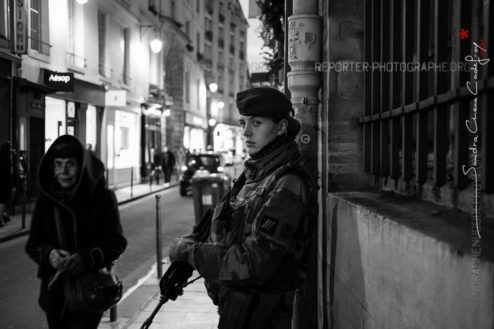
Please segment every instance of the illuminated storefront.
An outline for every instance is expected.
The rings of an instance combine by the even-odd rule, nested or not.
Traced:
[[[190,113],[186,113],[186,117],[184,129],[184,147],[190,150],[189,151],[195,153],[204,152],[206,149],[206,138],[207,124],[206,119]]]

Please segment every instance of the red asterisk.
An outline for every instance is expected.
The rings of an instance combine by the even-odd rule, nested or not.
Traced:
[[[469,32],[469,30],[464,30],[462,27],[461,30],[458,34],[461,38],[463,40],[465,38],[469,38],[468,34]]]

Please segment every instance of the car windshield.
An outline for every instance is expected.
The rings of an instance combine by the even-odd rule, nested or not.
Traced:
[[[210,167],[218,166],[220,163],[220,161],[218,157],[212,156],[200,156],[199,158],[200,162],[203,166]]]
[[[216,167],[220,165],[220,159],[218,156],[210,155],[200,155],[196,156],[192,156],[189,161],[189,164],[197,168],[201,166],[206,167]]]

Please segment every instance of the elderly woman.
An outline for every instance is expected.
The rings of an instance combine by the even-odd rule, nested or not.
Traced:
[[[199,243],[190,238],[181,238],[174,241],[170,247],[170,260],[190,263],[205,279],[209,294],[217,305],[220,316],[219,329],[245,328],[290,328],[294,293],[304,279],[304,266],[306,262],[306,251],[314,224],[315,190],[314,180],[305,169],[295,138],[301,125],[290,115],[293,111],[290,101],[280,92],[271,88],[253,88],[238,93],[236,100],[239,113],[239,122],[245,138],[245,146],[250,157],[245,163],[245,168],[226,197],[217,206],[213,214],[209,243]]]
[[[117,202],[114,193],[106,187],[103,164],[93,153],[85,149],[79,140],[72,136],[64,135],[56,139],[41,161],[38,174],[40,193],[36,203],[32,218],[30,234],[26,247],[27,254],[39,265],[38,276],[41,280],[39,304],[46,313],[49,329],[96,329],[103,315],[71,309],[66,305],[62,285],[57,283],[49,287],[49,282],[62,267],[68,276],[75,277],[88,271],[102,268],[109,265],[123,253],[127,243],[122,232]]]

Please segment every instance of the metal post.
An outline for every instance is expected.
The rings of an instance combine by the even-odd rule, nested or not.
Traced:
[[[117,305],[115,305],[110,308],[110,322],[114,322],[117,321]]]
[[[156,200],[156,235],[157,257],[157,274],[159,280],[162,276],[162,227],[161,223],[160,202],[160,193],[155,196]]]
[[[106,172],[106,179],[107,189],[109,186],[109,170],[107,167]]]
[[[131,171],[130,186],[130,196],[132,199],[133,195],[133,167],[131,167]]]
[[[149,175],[149,186],[151,192],[152,190],[152,186],[151,188],[152,182],[152,181],[154,173],[152,170]]]
[[[26,174],[23,178],[22,176],[23,197],[22,208],[22,221],[21,228],[24,229],[26,228],[26,211],[27,193],[27,176]]]

